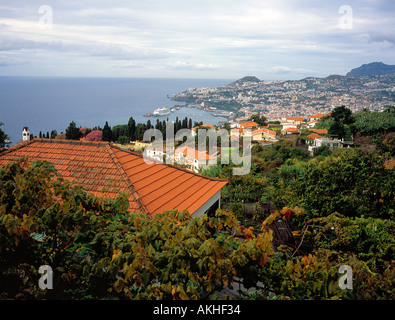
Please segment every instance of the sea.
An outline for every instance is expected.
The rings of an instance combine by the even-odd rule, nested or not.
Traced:
[[[218,79],[174,79],[152,78],[88,78],[38,77],[9,77],[1,76],[0,81],[0,121],[5,125],[1,127],[9,137],[11,141],[9,147],[21,141],[23,127],[29,127],[30,133],[38,137],[40,131],[45,134],[55,129],[59,133],[64,132],[72,120],[78,126],[92,128],[97,126],[104,127],[106,120],[111,127],[122,124],[126,124],[131,116],[138,123],[146,123],[149,118],[153,124],[158,119],[162,121],[168,119],[173,122],[177,117],[181,120],[187,117],[197,122],[201,121],[214,125],[227,120],[224,118],[216,117],[210,112],[192,108],[186,107],[184,102],[177,102],[170,99],[173,94],[184,92],[190,88],[213,87],[222,86],[230,83],[234,80]],[[184,106],[168,115],[156,117],[145,117],[144,114],[151,113],[156,109],[162,107],[170,108],[177,104]]]

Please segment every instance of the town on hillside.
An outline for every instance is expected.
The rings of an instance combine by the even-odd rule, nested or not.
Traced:
[[[181,93],[172,95],[172,99],[176,101],[183,101],[204,110],[213,111],[214,115],[226,117],[230,123],[236,123],[241,120],[247,119],[252,115],[258,113],[273,121],[280,121],[286,117],[294,116],[306,118],[315,114],[329,114],[336,106],[343,105],[356,112],[366,109],[373,111],[383,111],[386,105],[395,105],[395,74],[388,75],[362,76],[348,76],[332,75],[325,78],[310,77],[300,80],[262,81],[255,77],[245,77],[226,86],[207,88],[191,88]]]

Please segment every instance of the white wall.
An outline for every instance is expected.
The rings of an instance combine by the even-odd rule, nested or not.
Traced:
[[[215,202],[219,200],[220,201],[220,194],[221,190],[220,190],[212,197],[202,206],[196,211],[192,214],[192,217],[196,217],[200,216],[206,212]],[[219,203],[220,206],[220,202]]]

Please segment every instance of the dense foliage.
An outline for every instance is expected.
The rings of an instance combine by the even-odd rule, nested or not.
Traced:
[[[30,167],[23,159],[3,167],[0,172],[0,262],[0,292],[3,297],[74,298],[81,299],[104,298],[155,299],[195,299],[209,295],[232,282],[234,277],[249,274],[250,268],[263,267],[273,250],[271,246],[272,232],[263,232],[255,237],[248,228],[238,227],[236,219],[232,213],[218,210],[214,217],[203,216],[192,219],[187,212],[172,211],[157,215],[155,219],[127,211],[128,200],[124,194],[113,200],[97,198],[61,179],[49,162],[36,162]],[[41,290],[37,288],[39,265],[50,265],[55,273],[54,290]],[[240,242],[235,235],[235,230],[248,236],[244,242]]]
[[[395,131],[395,113],[394,108],[390,108],[385,112],[375,112],[365,111],[358,113],[354,114],[355,124],[357,131],[363,134],[367,134],[372,135],[381,132]]]
[[[326,216],[336,211],[349,217],[354,217],[363,215],[372,217],[388,219],[394,217],[394,204],[395,188],[393,183],[395,178],[395,170],[385,168],[385,157],[370,153],[365,154],[361,151],[356,149],[347,149],[336,155],[315,158],[307,162],[297,161],[282,166],[272,178],[272,184],[270,188],[270,193],[278,208],[286,205],[302,207],[306,209],[305,219],[317,216]]]

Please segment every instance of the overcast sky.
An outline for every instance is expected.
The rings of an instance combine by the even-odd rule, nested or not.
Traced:
[[[0,0],[0,75],[134,77],[191,78],[237,79],[247,75],[253,75],[264,80],[287,79],[299,79],[309,76],[325,77],[331,74],[345,74],[352,68],[374,61],[395,64],[395,0],[330,1],[314,0],[236,0],[114,0],[110,1],[90,0]]]

